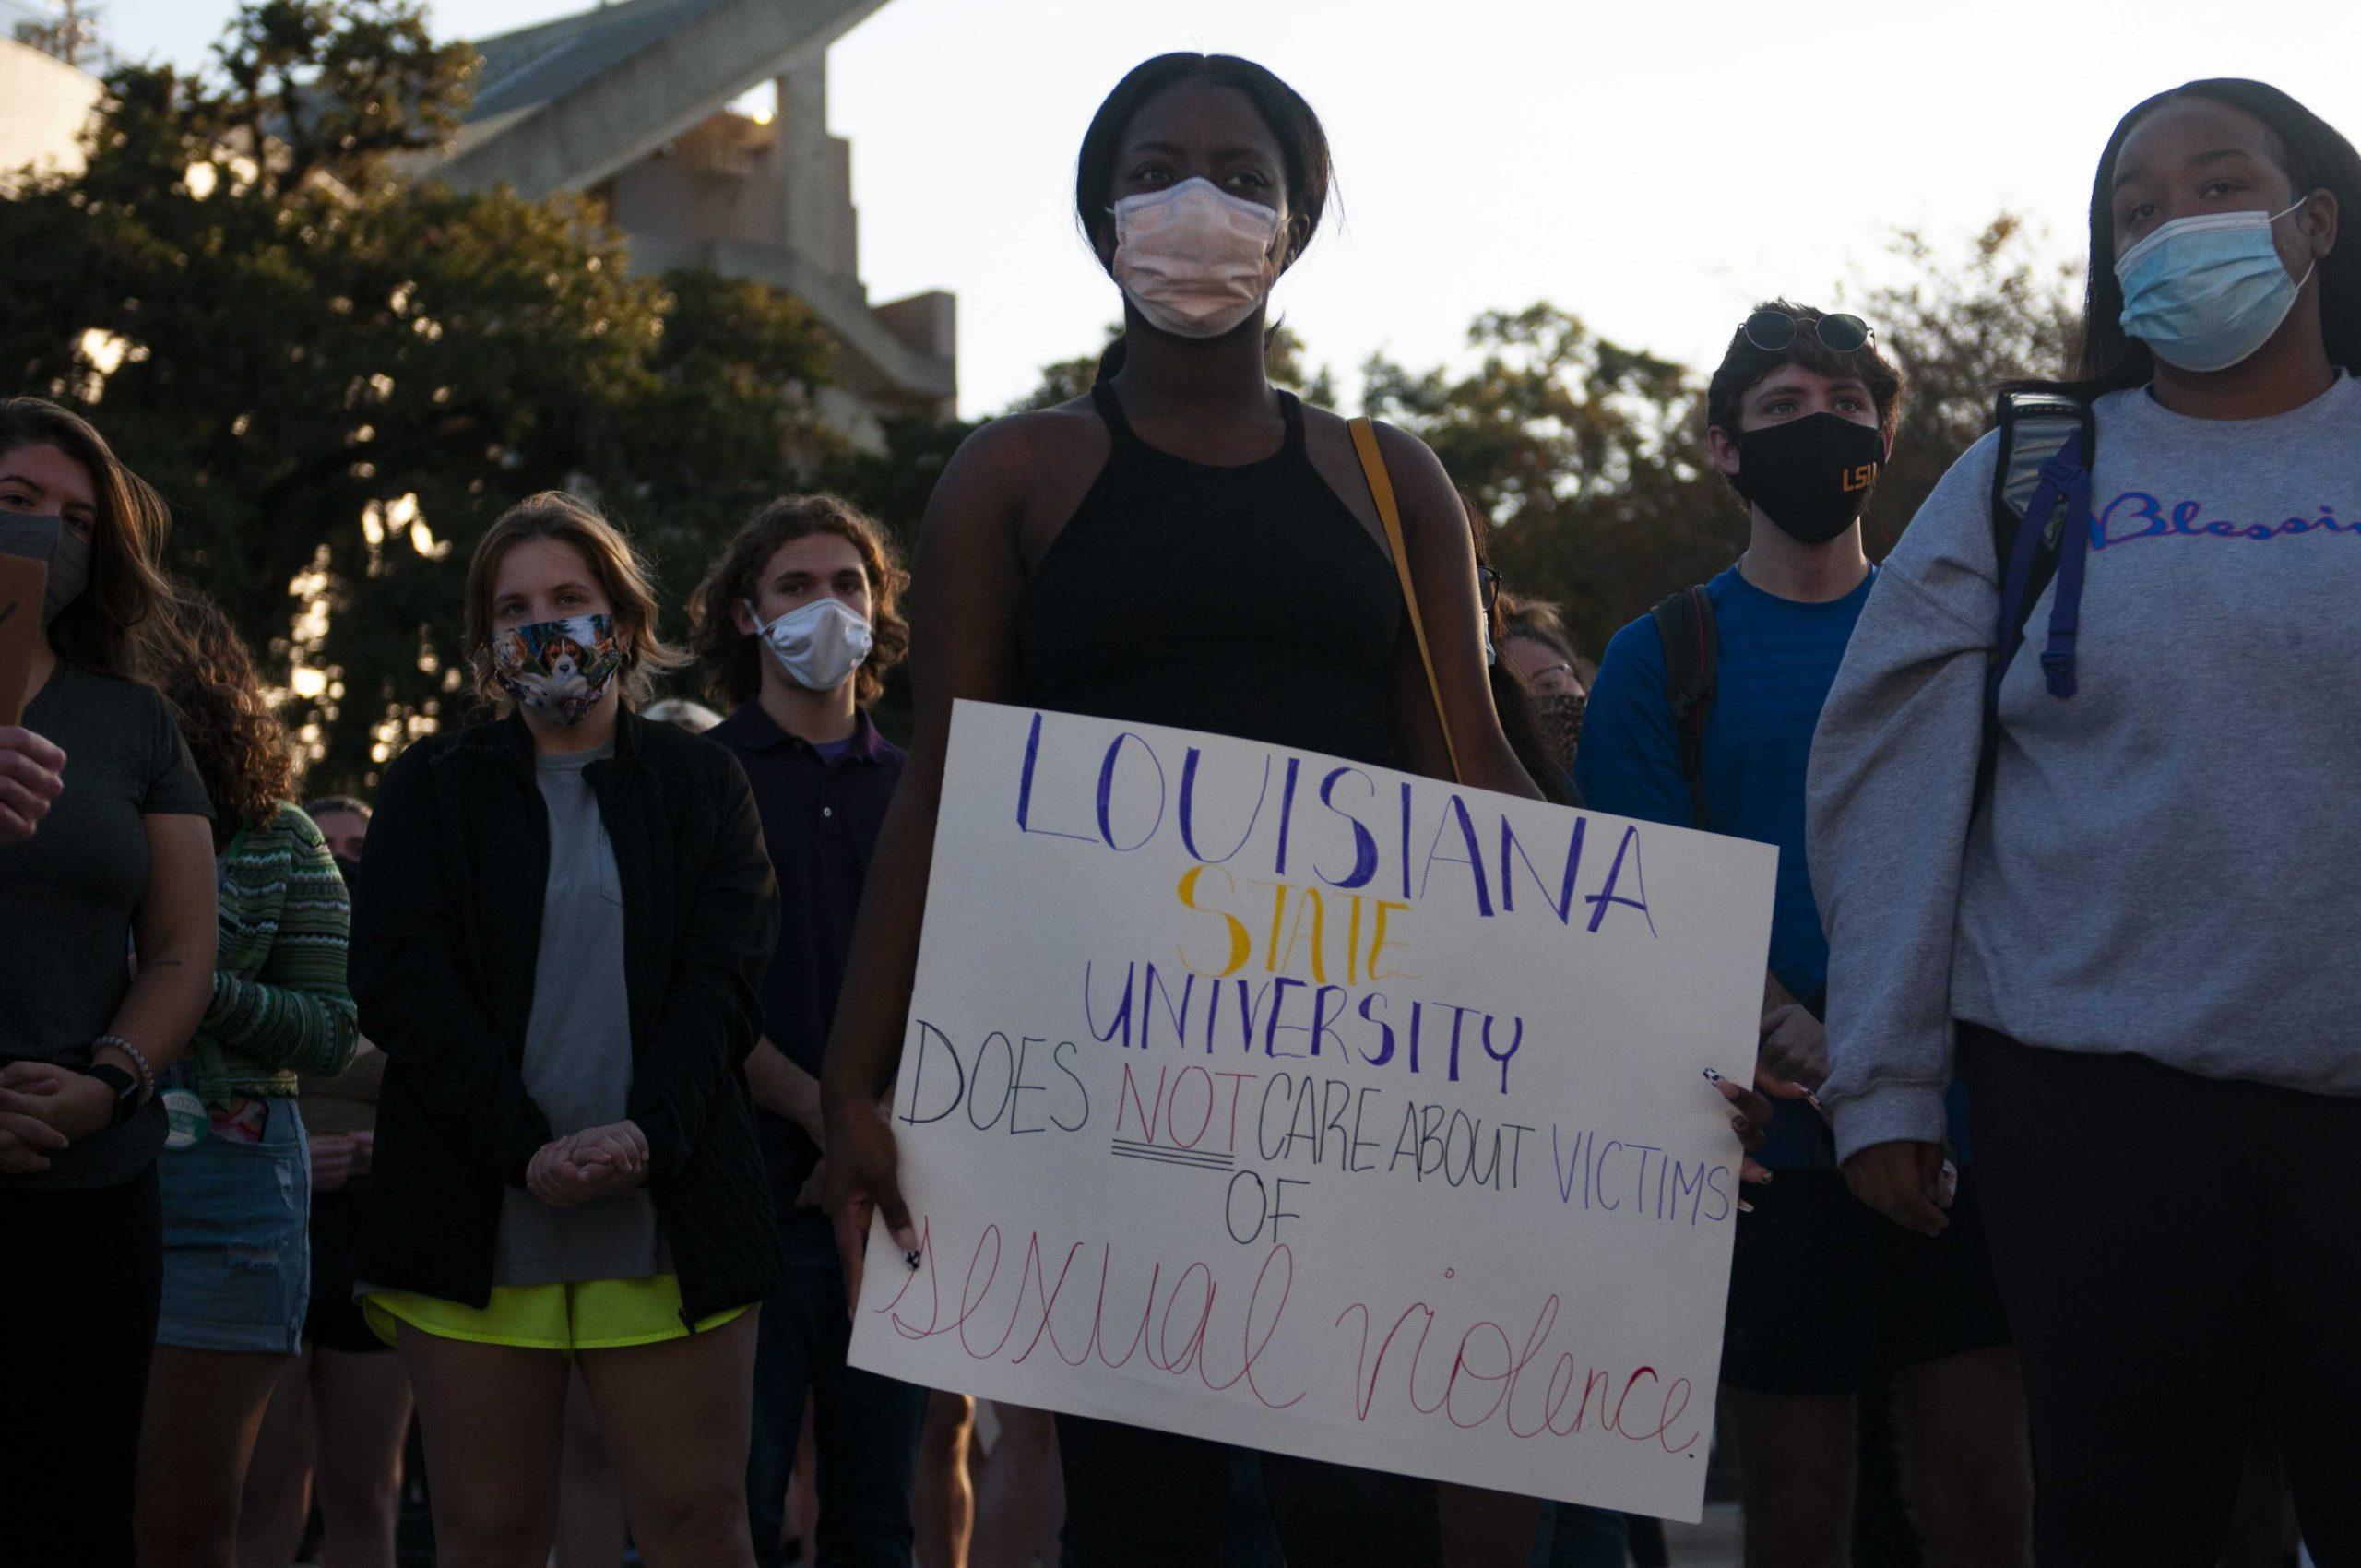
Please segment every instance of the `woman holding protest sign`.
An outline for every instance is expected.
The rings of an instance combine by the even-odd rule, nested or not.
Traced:
[[[978,698],[1244,737],[1537,797],[1493,712],[1468,522],[1448,476],[1423,443],[1379,425],[1367,469],[1346,421],[1271,386],[1264,363],[1269,290],[1311,240],[1328,194],[1329,147],[1310,105],[1265,68],[1232,57],[1174,53],[1138,65],[1108,96],[1085,136],[1076,175],[1076,213],[1100,263],[1123,291],[1126,327],[1086,398],[996,422],[968,439],[934,490],[919,552],[915,744],[877,851],[827,1061],[824,1099],[831,1158],[828,1204],[855,1293],[872,1211],[907,1250],[919,1244],[896,1179],[896,1142],[874,1106],[893,1080],[915,971],[954,700]],[[1070,1539],[1091,1562],[1210,1563],[1218,1549],[1228,1450],[1191,1437],[1060,1416]],[[1272,1454],[1264,1467],[1290,1562],[1430,1563],[1441,1553],[1435,1491],[1424,1482]],[[1445,1509],[1455,1562],[1507,1560],[1530,1545],[1536,1505],[1454,1492]],[[1381,478],[1398,497],[1407,570],[1398,577],[1371,483]],[[1431,671],[1406,615],[1402,581],[1415,580]],[[1139,1479],[1153,1478],[1157,1506],[1140,1506]]]
[[[166,588],[157,568],[169,516],[160,501],[80,418],[41,399],[0,401],[0,552],[44,562],[47,577],[27,668],[7,671],[6,712],[22,706],[22,723],[0,727],[0,1225],[14,1266],[0,1302],[0,1343],[11,1347],[8,1420],[0,1423],[0,1561],[105,1565],[131,1563],[135,1458],[161,1290],[161,1229],[156,1164],[167,1130],[156,1078],[184,1054],[211,997],[217,941],[210,808],[168,705],[151,685]]]
[[[481,695],[505,715],[415,743],[385,774],[357,886],[351,980],[363,1031],[386,1055],[374,1150],[374,1198],[358,1265],[369,1322],[402,1350],[422,1423],[438,1540],[448,1563],[537,1563],[551,1547],[568,1380],[579,1366],[639,1549],[655,1567],[752,1568],[744,1501],[756,1304],[781,1288],[773,1217],[741,1068],[760,1027],[756,990],[777,928],[773,880],[745,775],[717,743],[636,715],[654,671],[679,662],[656,634],[657,600],[623,533],[578,500],[552,492],[516,505],[482,539],[468,573],[464,638]]]
[[[2361,158],[2344,137],[2275,88],[2208,79],[2147,100],[2124,116],[2100,160],[2092,195],[2082,379],[2025,405],[1952,468],[1882,568],[1820,724],[1811,762],[1810,859],[1832,936],[1829,1104],[1854,1192],[1903,1225],[1942,1230],[1942,1097],[1956,1046],[1969,1087],[1989,1249],[2027,1383],[2042,1562],[2197,1565],[2216,1561],[2259,1409],[2274,1428],[2306,1533],[2320,1563],[2361,1561],[2361,1345],[2351,1322],[2361,1270],[2351,1218],[2361,1206],[2361,971],[2319,940],[2361,922],[2351,789],[2361,757],[2361,685],[2352,655],[2361,588],[2353,506],[2361,489],[2361,252],[2339,229],[2361,206]]]

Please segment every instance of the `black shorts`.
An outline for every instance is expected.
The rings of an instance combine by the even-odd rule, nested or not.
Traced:
[[[354,1296],[356,1243],[370,1196],[366,1182],[314,1194],[311,1212],[312,1289],[303,1336],[305,1342],[333,1350],[350,1353],[387,1353],[391,1348],[368,1325]]]
[[[1767,1184],[1744,1188],[1754,1212],[1738,1217],[1721,1374],[1723,1383],[1751,1392],[1791,1395],[1860,1394],[1883,1373],[1972,1349],[2006,1345],[2011,1341],[1986,1248],[1973,1167],[1962,1170],[1948,1228],[1940,1238],[1926,1238],[1890,1222],[1854,1198],[1838,1170],[1784,1169]]]

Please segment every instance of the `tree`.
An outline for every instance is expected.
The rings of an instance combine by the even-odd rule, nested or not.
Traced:
[[[1991,425],[1997,391],[2012,381],[2067,375],[2078,328],[2081,288],[2078,268],[2042,264],[2023,219],[2004,213],[1974,237],[1956,257],[1945,257],[1916,232],[1903,231],[1894,237],[1892,252],[1910,267],[1906,279],[1869,291],[1861,308],[1879,327],[1881,341],[1906,374],[1905,413],[1892,459],[1866,514],[1866,533],[1872,558],[1884,555],[1945,470]]]
[[[1546,303],[1514,313],[1489,312],[1471,325],[1468,342],[1480,357],[1465,374],[1436,368],[1416,374],[1379,356],[1364,368],[1370,410],[1416,433],[1432,446],[1477,513],[1497,527],[1491,552],[1508,582],[1520,592],[1560,602],[1578,640],[1594,655],[1625,613],[1635,583],[1688,581],[1726,562],[1738,524],[1718,477],[1704,463],[1691,434],[1703,408],[1691,374],[1675,362],[1596,338],[1578,318]]]
[[[18,386],[79,404],[175,508],[172,564],[215,592],[291,691],[287,714],[315,756],[314,784],[353,785],[459,703],[460,584],[471,545],[500,510],[534,491],[572,486],[594,493],[648,545],[680,597],[709,552],[757,495],[787,487],[832,446],[809,408],[828,349],[800,303],[774,290],[694,274],[633,278],[622,239],[583,201],[460,193],[400,178],[389,160],[431,147],[458,121],[473,62],[464,46],[435,45],[409,0],[262,0],[238,12],[207,76],[138,65],[113,72],[82,173],[31,182],[0,203],[0,254],[9,257],[11,309],[0,323],[0,356]]]
[[[1497,527],[1492,553],[1513,588],[1561,603],[1581,650],[1596,657],[1612,633],[1669,591],[1721,570],[1745,544],[1745,516],[1703,446],[1703,374],[1596,337],[1574,316],[1544,303],[1517,313],[1487,313],[1470,327],[1473,369],[1411,372],[1381,357],[1366,366],[1369,407],[1428,440],[1479,513]],[[1870,555],[1881,557],[1949,466],[1989,424],[1994,392],[2011,380],[2061,373],[2078,293],[2070,271],[2040,263],[2021,221],[2003,215],[1973,240],[1960,258],[1946,258],[1915,232],[1897,235],[1894,249],[1909,268],[1904,280],[1869,291],[1861,305],[1909,386],[1893,455],[1865,518]]]

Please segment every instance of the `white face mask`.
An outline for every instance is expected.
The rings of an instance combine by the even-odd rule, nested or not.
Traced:
[[[1117,242],[1111,271],[1128,298],[1148,322],[1165,331],[1192,339],[1215,338],[1239,326],[1267,296],[1279,272],[1279,240],[1285,224],[1278,210],[1225,193],[1200,175],[1164,190],[1121,198],[1113,207]]]
[[[833,691],[848,679],[866,659],[874,641],[869,622],[840,600],[824,596],[765,624],[751,600],[746,602],[747,612],[760,636],[787,674],[800,685],[816,692]]]

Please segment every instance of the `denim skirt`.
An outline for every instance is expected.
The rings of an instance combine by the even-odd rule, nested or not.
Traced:
[[[163,1229],[163,1289],[158,1344],[207,1350],[291,1355],[299,1348],[310,1289],[310,1183],[307,1146],[296,1103],[291,1098],[258,1097],[220,1108],[196,1101],[194,1072],[182,1065],[162,1078],[173,1133],[159,1161]]]

